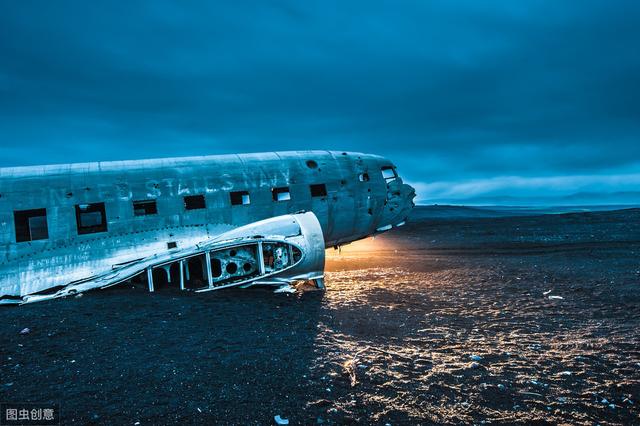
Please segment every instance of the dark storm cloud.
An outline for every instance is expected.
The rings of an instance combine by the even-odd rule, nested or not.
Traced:
[[[422,188],[421,199],[504,193],[530,195],[537,181],[542,192],[550,185],[567,193],[585,189],[578,182],[611,191],[628,190],[623,179],[609,180],[604,175],[629,176],[631,183],[640,172],[640,52],[638,48],[640,8],[636,2],[341,2],[161,2],[21,2],[6,2],[0,21],[0,165],[11,165],[310,148],[374,152],[393,158],[403,175]]]

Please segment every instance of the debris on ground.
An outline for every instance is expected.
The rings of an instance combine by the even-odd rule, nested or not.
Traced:
[[[287,425],[289,424],[289,420],[281,417],[280,415],[276,415],[274,418],[275,423],[278,425]]]
[[[292,293],[296,293],[296,288],[288,284],[286,285],[281,286],[275,290],[274,289],[274,293],[287,293],[291,294]]]

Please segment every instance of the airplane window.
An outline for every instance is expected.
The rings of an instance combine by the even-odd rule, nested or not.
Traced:
[[[83,204],[75,206],[76,214],[77,230],[79,235],[102,232],[107,232],[107,225],[105,207],[104,203],[94,203],[92,204]]]
[[[368,182],[370,179],[368,173],[360,173],[358,177],[360,182]]]
[[[137,216],[141,216],[152,215],[157,214],[157,205],[155,200],[146,200],[142,201],[133,201],[134,215]]]
[[[286,201],[291,199],[289,188],[290,187],[280,187],[278,188],[273,188],[272,191],[273,200],[276,201]]]
[[[46,209],[31,209],[33,210],[14,211],[14,217],[16,236],[16,242],[21,242],[48,239],[48,229],[47,224]]]
[[[391,181],[397,178],[397,175],[395,169],[391,166],[385,166],[381,168],[381,169],[383,177],[387,182]]]
[[[322,197],[327,196],[326,184],[313,184],[311,185],[310,186],[311,196],[314,197]]]
[[[317,162],[313,160],[307,160],[306,163],[307,167],[311,169],[316,169],[318,166]]]
[[[191,210],[202,209],[206,208],[206,204],[204,195],[192,195],[190,196],[185,196],[184,200],[185,210]]]
[[[234,191],[236,192],[231,192],[230,195],[231,205],[246,205],[250,204],[250,199],[249,192],[247,191]]]

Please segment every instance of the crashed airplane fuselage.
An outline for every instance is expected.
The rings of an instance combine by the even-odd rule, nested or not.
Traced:
[[[95,288],[104,288],[142,275],[151,291],[167,285],[199,291],[257,284],[284,284],[299,280],[313,280],[322,286],[325,247],[337,246],[381,232],[402,224],[413,206],[414,189],[402,182],[393,164],[383,157],[357,153],[318,151],[302,151],[40,166],[0,168],[0,303],[23,303],[63,296]]]

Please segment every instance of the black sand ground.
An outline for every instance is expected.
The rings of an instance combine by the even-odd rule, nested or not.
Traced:
[[[543,216],[437,218],[422,209],[413,223],[375,239],[345,247],[341,254],[328,252],[327,292],[304,291],[294,295],[274,294],[267,289],[229,290],[200,295],[168,291],[152,294],[127,287],[89,293],[82,297],[0,309],[0,402],[59,402],[65,424],[272,424],[275,414],[289,419],[291,424],[372,423],[376,424],[495,423],[640,424],[640,210]],[[28,335],[18,334],[25,327],[32,329]]]

